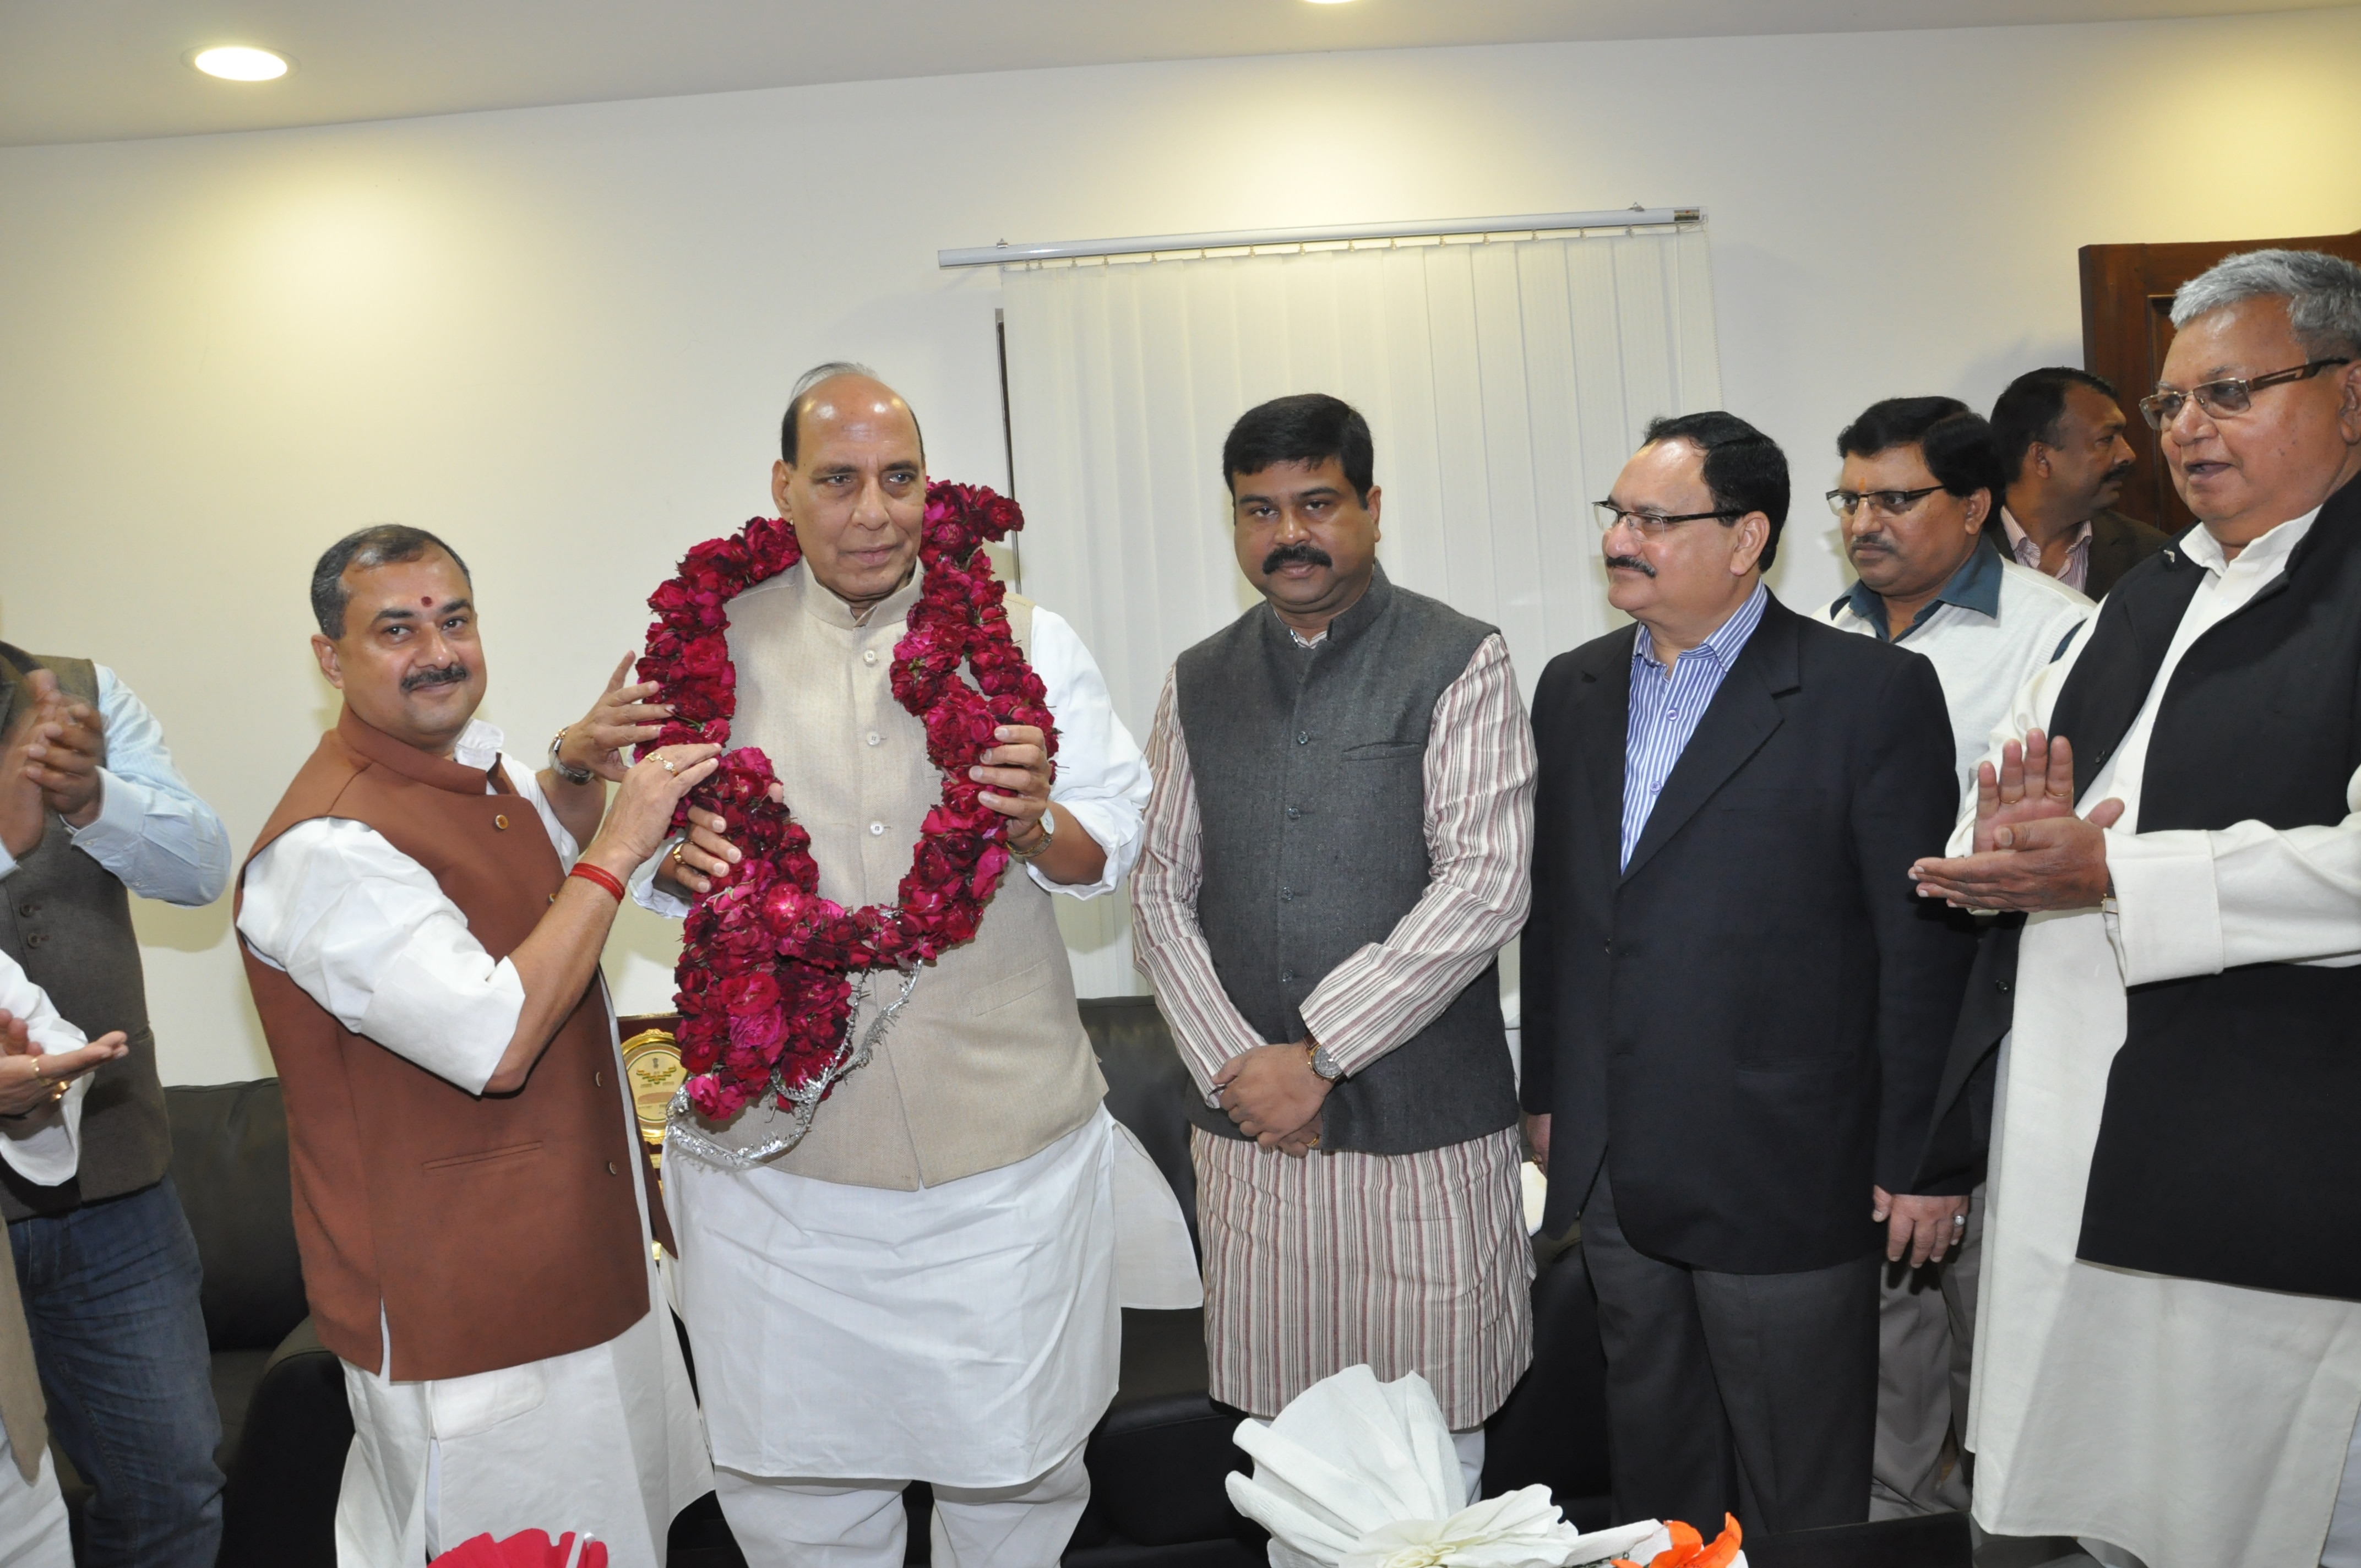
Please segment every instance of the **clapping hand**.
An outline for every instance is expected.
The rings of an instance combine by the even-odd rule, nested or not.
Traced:
[[[637,656],[627,653],[608,680],[605,690],[584,718],[566,728],[557,754],[566,765],[589,771],[610,782],[622,782],[630,764],[624,753],[628,748],[657,739],[673,708],[649,700],[660,690],[658,683],[623,684]]]
[[[54,674],[46,669],[31,671],[26,678],[36,706],[31,729],[21,748],[23,774],[39,790],[44,808],[56,813],[74,827],[84,827],[94,820],[102,804],[103,718],[87,703],[67,698],[59,691]]]
[[[1921,859],[1909,872],[1922,897],[1940,897],[1956,907],[1986,910],[2043,910],[2086,908],[2099,905],[2109,891],[2103,831],[2121,818],[2126,807],[2114,797],[2097,804],[2087,818],[2075,817],[2071,744],[2062,737],[2052,740],[2037,729],[2029,731],[2022,747],[2012,741],[2004,746],[2001,766],[1980,763],[1973,852],[1962,857]]]
[[[62,1100],[73,1079],[128,1054],[124,1032],[112,1032],[73,1051],[44,1055],[30,1038],[27,1021],[0,1008],[0,1117],[18,1118]]]

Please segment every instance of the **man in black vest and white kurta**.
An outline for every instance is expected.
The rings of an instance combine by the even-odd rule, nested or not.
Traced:
[[[1392,584],[1376,560],[1380,505],[1367,422],[1337,398],[1308,393],[1268,402],[1241,416],[1223,446],[1239,565],[1267,601],[1179,657],[1160,699],[1148,759],[1156,781],[1135,888],[1136,949],[1204,1099],[1192,1138],[1207,1290],[1206,1332],[1213,1397],[1266,1419],[1318,1379],[1364,1362],[1388,1381],[1415,1371],[1432,1384],[1457,1444],[1471,1498],[1481,1476],[1483,1428],[1532,1358],[1531,1255],[1520,1195],[1518,1110],[1494,957],[1521,925],[1528,906],[1533,748],[1504,641],[1496,630]]]
[[[1010,726],[976,772],[984,804],[1009,816],[1013,854],[972,938],[924,967],[873,1059],[838,1081],[798,1142],[792,1116],[762,1103],[722,1124],[676,1118],[667,1143],[666,1198],[681,1244],[680,1303],[694,1350],[722,1509],[749,1562],[820,1568],[898,1568],[905,1556],[904,1483],[933,1486],[933,1562],[947,1568],[1035,1568],[1058,1561],[1090,1496],[1082,1445],[1115,1392],[1121,1305],[1193,1306],[1199,1299],[1183,1218],[1167,1186],[1101,1105],[1104,1086],[1082,1022],[1050,894],[1103,894],[1128,868],[1149,781],[1087,649],[1061,618],[1012,593],[1005,599],[1013,633],[1042,681],[1060,739],[1054,784],[1038,730]],[[795,818],[809,831],[822,895],[848,906],[892,903],[941,784],[922,725],[891,693],[895,650],[924,584],[919,557],[927,482],[919,426],[905,400],[860,367],[831,363],[802,377],[787,407],[771,493],[801,543],[801,563],[731,600],[727,634],[738,702],[731,738],[769,756]],[[642,901],[672,912],[735,853],[706,813]],[[864,1034],[877,1013],[873,1001],[853,1020]]]
[[[113,670],[81,659],[34,656],[0,643],[0,947],[71,1020],[93,1036],[122,1031],[128,1051],[96,1072],[81,1112],[79,1167],[71,1179],[47,1186],[0,1169],[0,1213],[5,1214],[31,1335],[58,1442],[94,1494],[85,1512],[84,1562],[107,1568],[212,1568],[220,1541],[222,1475],[214,1459],[220,1434],[200,1298],[201,1260],[169,1175],[170,1138],[129,901],[131,894],[189,908],[211,904],[226,887],[231,855],[223,824],[175,768],[158,719]]]
[[[1977,1455],[1974,1515],[1997,1533],[2082,1536],[2108,1564],[2361,1563],[2361,268],[2315,252],[2261,251],[2231,258],[2180,290],[2158,389],[2142,403],[2197,526],[2122,579],[2071,652],[2034,677],[1994,736],[1998,755],[1947,859],[1919,864],[1921,892],[1972,908],[2028,911],[2015,977],[2014,1032],[2003,1044],[1969,1443]]]

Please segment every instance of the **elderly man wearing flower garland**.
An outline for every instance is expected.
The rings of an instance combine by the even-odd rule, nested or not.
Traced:
[[[710,1487],[693,1393],[653,1266],[647,1170],[597,962],[632,872],[655,854],[680,795],[714,772],[713,746],[673,746],[626,770],[620,749],[654,737],[659,710],[617,670],[586,719],[560,730],[542,771],[503,751],[501,732],[474,717],[488,681],[472,586],[461,558],[423,530],[379,524],[333,544],[313,570],[314,654],[345,707],[265,826],[239,881],[237,922],[250,987],[285,1093],[297,1238],[318,1338],[340,1357],[356,1432],[346,1459],[335,1527],[339,1568],[408,1568],[477,1534],[567,1530],[596,1535],[615,1568],[659,1568],[674,1515]],[[671,1240],[657,1207],[653,1234]]]
[[[928,484],[918,425],[903,400],[862,368],[834,363],[800,378],[785,418],[772,492],[782,515],[698,548],[651,602],[661,617],[641,669],[677,708],[664,739],[727,740],[736,750],[642,896],[654,908],[688,911],[682,975],[683,1058],[695,1076],[668,1137],[667,1197],[682,1239],[681,1303],[699,1369],[722,1508],[749,1561],[887,1568],[905,1560],[905,1482],[934,1486],[933,1562],[960,1568],[1034,1568],[1058,1560],[1089,1497],[1082,1443],[1114,1393],[1122,1304],[1193,1306],[1199,1292],[1179,1206],[1108,1116],[1049,894],[1104,894],[1130,864],[1149,780],[1089,653],[1064,620],[1000,589],[977,543],[1016,524],[1015,507],[985,493]],[[1141,1242],[1162,1276],[1143,1285]]]

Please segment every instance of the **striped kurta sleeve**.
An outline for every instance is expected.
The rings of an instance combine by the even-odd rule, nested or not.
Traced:
[[[1267,1044],[1233,1005],[1216,973],[1196,913],[1202,876],[1202,833],[1188,752],[1180,725],[1174,675],[1169,671],[1159,701],[1147,754],[1153,786],[1145,818],[1139,858],[1132,872],[1136,966],[1152,982],[1158,1001],[1201,1092],[1211,1094],[1214,1078],[1228,1058]]]
[[[1531,903],[1530,864],[1536,754],[1504,641],[1497,632],[1481,643],[1464,673],[1437,698],[1424,762],[1425,835],[1432,870],[1430,885],[1383,941],[1365,945],[1322,978],[1300,1009],[1312,1036],[1348,1075],[1365,1069],[1428,1026],[1521,928]]]

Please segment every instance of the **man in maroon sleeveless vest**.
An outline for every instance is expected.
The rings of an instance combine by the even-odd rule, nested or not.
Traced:
[[[692,1394],[653,1280],[649,1236],[670,1241],[661,1206],[650,1202],[598,959],[629,874],[655,850],[678,796],[709,772],[713,747],[675,748],[627,771],[620,749],[655,734],[643,691],[615,677],[588,719],[563,731],[537,776],[474,717],[487,677],[465,564],[429,533],[386,525],[350,535],[324,554],[313,580],[318,660],[346,705],[265,827],[240,878],[238,924],[251,987],[286,1093],[299,1245],[319,1338],[343,1359],[356,1427],[336,1519],[341,1563],[405,1567],[480,1532],[583,1530],[605,1541],[616,1566],[660,1564],[671,1515],[711,1486]],[[604,775],[622,784],[605,819]]]

